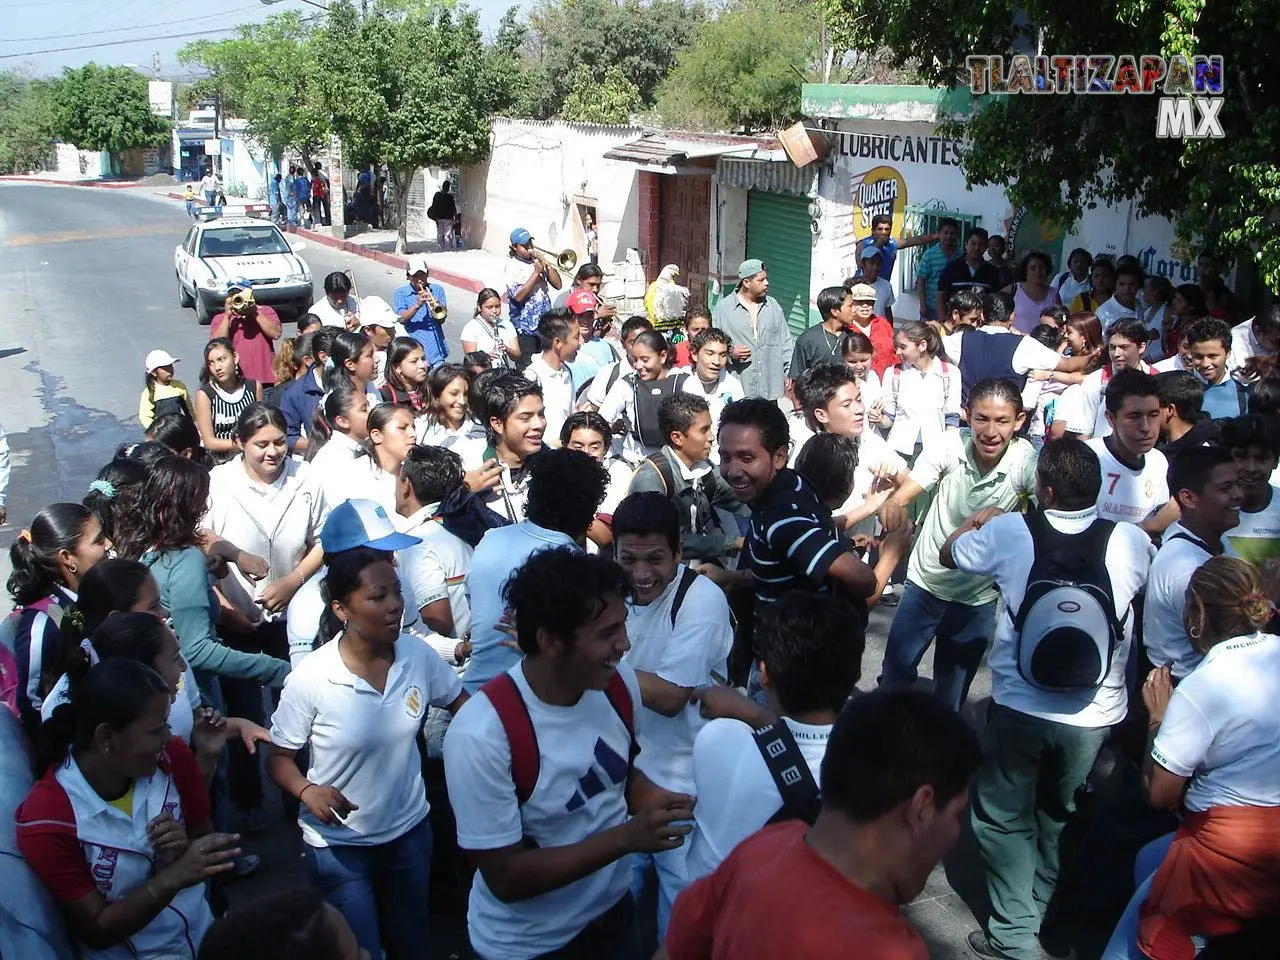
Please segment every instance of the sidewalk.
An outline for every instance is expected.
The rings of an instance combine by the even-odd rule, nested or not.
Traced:
[[[407,242],[409,254],[427,254],[432,278],[439,282],[475,293],[486,287],[500,288],[507,258],[479,250],[452,250],[438,251],[436,242],[423,237],[409,236]],[[403,270],[407,267],[407,256],[394,253],[398,235],[397,231],[367,229],[349,238],[339,239],[322,229],[310,229],[289,225],[285,229],[309,242],[348,252]],[[166,191],[158,194],[175,200],[184,200],[184,194]],[[229,197],[228,202],[241,202],[243,198]]]
[[[104,189],[119,189],[134,188],[147,185],[141,179],[127,180],[83,180],[61,179],[49,176],[31,175],[1,175],[0,182],[20,182],[70,186],[94,187]],[[183,199],[179,193],[178,199]]]

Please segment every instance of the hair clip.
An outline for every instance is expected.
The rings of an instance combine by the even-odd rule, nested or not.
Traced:
[[[29,544],[32,543],[32,535],[29,529],[24,528],[18,533],[17,541]]]
[[[1250,603],[1259,602],[1265,603],[1270,609],[1275,610],[1275,604],[1270,598],[1259,592],[1250,592],[1243,596],[1242,601]]]
[[[89,492],[97,492],[101,494],[109,500],[114,499],[116,492],[116,488],[111,482],[104,479],[95,479],[89,484]]]

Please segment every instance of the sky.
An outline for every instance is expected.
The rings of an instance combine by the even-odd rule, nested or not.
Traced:
[[[173,79],[189,79],[188,69],[176,63],[176,52],[185,44],[199,38],[217,39],[231,35],[228,29],[242,23],[259,22],[275,11],[314,9],[300,0],[281,0],[269,6],[257,0],[205,0],[200,4],[184,0],[0,0],[0,20],[6,27],[0,35],[0,70],[19,68],[38,76],[59,74],[64,67],[78,67],[93,61],[102,65],[134,65],[151,75],[154,55],[158,50],[162,77]],[[480,13],[481,29],[489,35],[513,0],[467,0]]]

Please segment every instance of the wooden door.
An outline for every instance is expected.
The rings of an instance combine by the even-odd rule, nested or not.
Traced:
[[[708,287],[711,181],[710,176],[664,175],[658,178],[660,183],[659,260],[655,273],[667,264],[676,264],[681,270],[680,282],[690,290],[690,303],[706,304]]]

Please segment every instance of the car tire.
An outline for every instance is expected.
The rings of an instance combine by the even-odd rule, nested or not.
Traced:
[[[192,308],[195,304],[195,299],[189,294],[179,278],[178,282],[179,304],[181,308]]]
[[[198,323],[203,326],[207,326],[211,324],[213,317],[213,313],[205,305],[202,299],[197,298],[195,302],[195,307]]]

